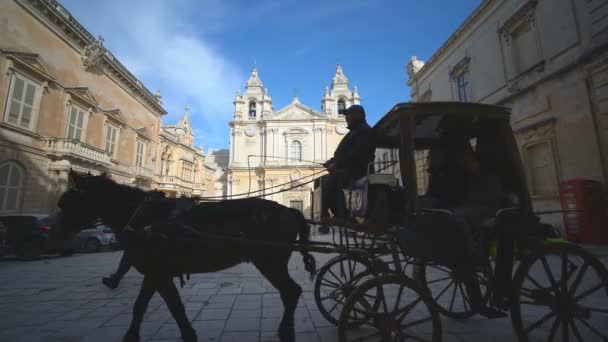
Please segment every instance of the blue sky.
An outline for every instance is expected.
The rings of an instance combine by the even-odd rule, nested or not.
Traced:
[[[168,113],[164,118],[165,124],[173,124],[183,114],[185,104],[190,104],[197,145],[204,144],[206,150],[210,147],[227,148],[229,143],[229,122],[232,118],[234,96],[237,89],[243,90],[255,61],[260,73],[260,78],[272,97],[275,111],[289,104],[296,92],[302,103],[319,111],[325,86],[330,85],[337,63],[342,65],[351,85],[357,85],[368,115],[368,120],[372,125],[395,104],[409,99],[405,66],[412,55],[426,61],[478,5],[481,0],[433,0],[421,1],[399,0],[241,0],[176,0],[172,1],[150,0],[109,0],[99,1],[61,0],[62,4],[95,36],[102,35],[108,48],[152,91],[160,90]]]

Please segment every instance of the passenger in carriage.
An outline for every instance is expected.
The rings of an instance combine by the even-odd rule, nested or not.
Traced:
[[[507,194],[497,176],[482,171],[480,162],[470,144],[465,138],[459,141],[442,141],[429,151],[429,171],[430,175],[428,191],[421,201],[421,208],[449,209],[453,214],[455,226],[462,230],[464,261],[458,266],[464,274],[468,274],[464,282],[470,297],[472,307],[481,314],[490,318],[505,317],[506,314],[492,307],[487,307],[482,304],[482,298],[478,280],[475,274],[475,258],[479,258],[476,253],[471,227],[478,227],[484,220],[494,217],[497,211],[506,207]],[[513,257],[512,236],[505,234],[511,227],[503,225],[497,228],[499,243],[497,266],[497,279],[505,284],[499,284],[499,296],[503,298],[511,276],[512,263],[504,260],[510,261]]]
[[[372,129],[366,121],[364,108],[359,105],[354,105],[345,110],[344,115],[349,132],[342,140],[335,151],[334,156],[323,164],[330,173],[320,178],[323,187],[322,196],[322,221],[329,218],[328,208],[331,211],[334,217],[341,220],[346,219],[347,215],[346,202],[343,194],[342,189],[352,184],[358,179],[367,175],[368,171],[369,163],[373,162],[375,151],[374,134]]]

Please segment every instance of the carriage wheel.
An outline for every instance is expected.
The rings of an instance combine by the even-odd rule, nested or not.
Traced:
[[[337,326],[345,301],[358,285],[371,274],[371,269],[370,262],[366,259],[354,256],[344,255],[332,259],[320,269],[316,277],[314,289],[314,297],[318,308],[320,312],[327,321]],[[355,326],[358,322],[352,322]]]
[[[527,342],[540,338],[544,341],[608,341],[608,272],[599,260],[580,247],[565,243],[543,244],[521,263],[514,278],[511,308],[512,323],[520,341]]]
[[[440,315],[435,309],[425,291],[416,282],[409,278],[398,274],[387,274],[367,280],[358,287],[347,300],[342,311],[339,327],[339,341],[402,341],[406,340],[438,342],[442,340],[442,332]],[[356,315],[367,318],[359,327],[352,328],[349,323],[350,318]]]
[[[475,313],[472,309],[470,301],[461,275],[447,266],[426,264],[418,269],[414,268],[413,277],[414,279],[428,289],[431,299],[437,310],[444,316],[456,319],[464,319],[472,317]],[[493,280],[491,266],[489,265],[480,267],[476,275],[480,285],[483,303],[489,301],[491,284]]]

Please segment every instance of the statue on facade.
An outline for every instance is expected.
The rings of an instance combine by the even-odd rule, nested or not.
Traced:
[[[419,60],[418,60],[416,56],[412,56],[410,60],[407,65],[407,72],[410,79],[414,77],[416,73],[417,73],[421,70],[425,63],[423,61]]]

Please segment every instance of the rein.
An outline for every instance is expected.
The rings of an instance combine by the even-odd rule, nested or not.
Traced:
[[[215,201],[219,201],[231,198],[236,198],[244,196],[247,198],[260,198],[265,196],[270,195],[276,194],[284,192],[306,185],[313,182],[320,177],[317,177],[309,181],[302,183],[297,184],[285,189],[280,190],[270,193],[265,194],[264,191],[280,187],[297,182],[301,180],[315,176],[326,172],[326,170],[322,170],[313,173],[309,175],[300,177],[300,178],[287,182],[269,187],[257,190],[223,196],[216,196],[198,197],[198,200],[211,202]],[[252,197],[248,195],[259,193],[261,193]]]

